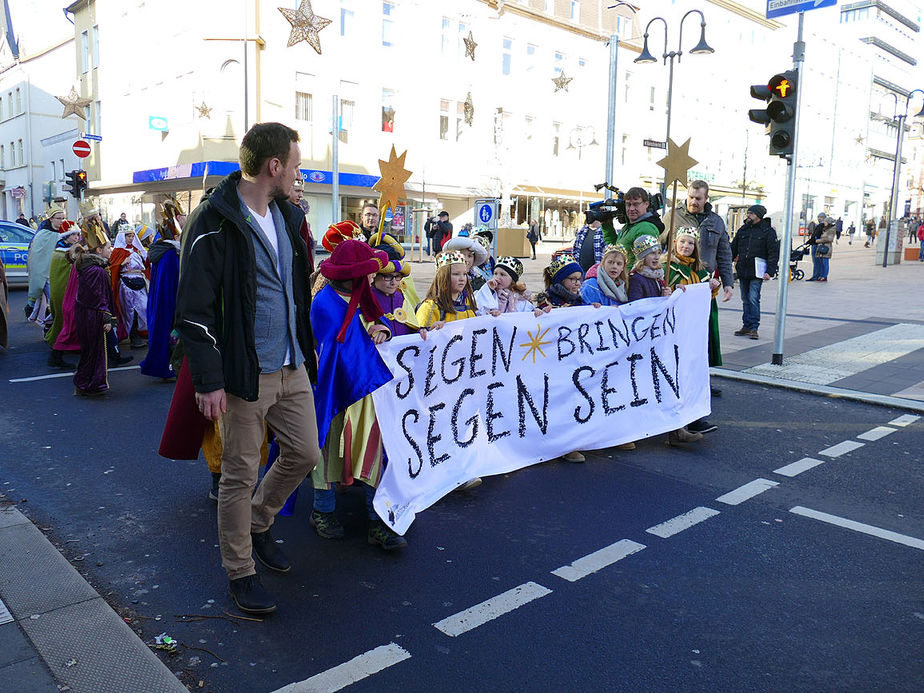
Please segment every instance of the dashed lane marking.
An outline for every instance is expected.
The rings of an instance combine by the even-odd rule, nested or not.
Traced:
[[[906,414],[896,418],[889,422],[887,422],[891,425],[904,427],[919,420],[921,417],[917,415]]]
[[[864,446],[866,443],[860,443],[851,440],[847,440],[825,449],[819,452],[820,455],[824,455],[830,457],[835,458]]]
[[[737,505],[769,489],[779,485],[777,482],[761,478],[758,478],[717,498],[716,501],[731,505]]]
[[[448,635],[454,637],[473,629],[514,610],[534,600],[552,593],[552,590],[533,582],[528,582],[433,624],[435,628]]]
[[[880,528],[800,506],[789,509],[791,513],[818,520],[830,524],[842,527],[872,536],[880,538],[921,550],[924,550],[924,540],[919,539]]]
[[[8,382],[13,383],[30,382],[49,379],[72,377],[75,375],[73,371],[57,373],[39,376],[11,379]],[[136,365],[130,366],[126,366],[110,368],[107,370],[110,372],[131,370],[140,368],[140,365]]]
[[[12,622],[14,619],[12,615],[6,606],[4,602],[0,598],[0,625],[3,625]]]
[[[807,457],[775,470],[774,473],[784,476],[790,477],[794,477],[801,473],[824,463],[824,461]]]
[[[392,643],[376,648],[303,681],[291,683],[279,689],[273,693],[311,693],[325,691],[338,691],[367,677],[377,673],[393,665],[410,658],[411,654],[396,644]]]
[[[711,517],[719,514],[719,512],[710,508],[701,506],[690,511],[655,526],[646,529],[646,532],[662,538],[668,538]]]
[[[611,545],[576,560],[572,564],[561,567],[550,572],[555,575],[571,582],[575,582],[580,579],[598,571],[628,556],[643,550],[647,546],[627,539],[623,539]]]
[[[857,436],[857,439],[868,441],[876,441],[892,433],[896,432],[897,429],[886,426],[878,426]]]

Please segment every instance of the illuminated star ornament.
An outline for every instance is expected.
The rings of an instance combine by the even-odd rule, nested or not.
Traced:
[[[667,143],[668,155],[656,163],[665,170],[665,186],[677,181],[686,186],[688,185],[687,174],[688,170],[697,164],[698,162],[689,156],[690,138],[684,144],[679,146],[669,138]]]
[[[536,362],[536,353],[538,352],[544,358],[546,355],[541,347],[545,345],[552,344],[553,340],[544,341],[544,338],[551,328],[548,328],[543,331],[538,324],[535,334],[531,331],[527,330],[530,340],[519,345],[522,347],[527,347],[527,351],[524,354],[522,360],[526,360],[531,354],[534,365]]]
[[[405,197],[405,184],[413,173],[404,167],[407,150],[398,157],[393,144],[388,161],[379,160],[381,178],[371,187],[380,193],[379,207],[380,211],[380,221],[379,232],[383,228],[386,212],[389,207],[393,210],[397,209],[399,200]]]
[[[318,33],[330,24],[331,20],[318,16],[313,12],[310,0],[302,0],[297,10],[279,7],[278,9],[290,23],[292,27],[287,46],[290,47],[301,41],[306,41],[320,56],[322,52]]]
[[[558,76],[552,79],[555,86],[554,92],[561,90],[569,91],[568,86],[573,78],[566,77],[563,70]]]
[[[206,118],[210,119],[210,113],[212,108],[207,106],[203,100],[201,105],[195,107],[198,112],[200,118]]]
[[[466,98],[465,102],[463,104],[463,110],[464,120],[467,125],[471,126],[473,121],[474,109],[471,92],[468,92]]]
[[[65,118],[72,114],[76,115],[82,119],[86,120],[84,108],[88,106],[93,100],[82,98],[73,86],[70,92],[66,97],[55,96],[65,107],[61,117]]]
[[[475,50],[478,44],[474,41],[473,36],[470,30],[468,37],[462,39],[465,46],[465,57],[470,57],[472,61],[475,61]]]

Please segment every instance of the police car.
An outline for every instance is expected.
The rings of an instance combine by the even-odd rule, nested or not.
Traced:
[[[0,256],[4,265],[9,286],[24,286],[28,284],[28,259],[29,247],[34,234],[32,229],[14,222],[0,221]]]

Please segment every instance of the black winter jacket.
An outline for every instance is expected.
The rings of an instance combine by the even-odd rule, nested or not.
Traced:
[[[777,272],[779,259],[779,242],[776,232],[773,228],[769,217],[765,217],[755,224],[746,223],[740,227],[731,243],[731,252],[736,261],[736,271],[738,279],[756,279],[754,258],[759,257],[765,259],[767,263],[767,273],[772,277]]]
[[[182,245],[175,325],[183,343],[195,390],[202,394],[224,388],[226,392],[248,401],[258,399],[260,367],[255,347],[254,330],[256,299],[256,263],[252,232],[241,211],[237,188],[242,175],[238,170],[223,179],[208,198],[201,202],[189,216],[182,235]],[[312,381],[316,380],[315,352],[309,317],[310,302],[308,250],[299,232],[303,214],[283,196],[274,200],[282,214],[293,251],[292,285],[296,310],[296,336]]]

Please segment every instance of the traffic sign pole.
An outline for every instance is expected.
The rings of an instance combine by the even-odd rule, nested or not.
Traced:
[[[781,250],[780,254],[779,285],[777,300],[776,321],[774,339],[774,347],[771,359],[773,365],[783,365],[783,345],[785,334],[786,312],[790,279],[789,272],[789,264],[791,252],[793,220],[799,218],[794,212],[796,197],[796,182],[799,126],[802,95],[803,90],[802,69],[804,61],[805,45],[803,40],[804,20],[804,12],[799,12],[797,40],[793,50],[793,68],[797,75],[797,83],[795,111],[793,122],[793,132],[792,151],[788,163],[788,177],[785,196],[784,221],[783,237],[780,242]]]

